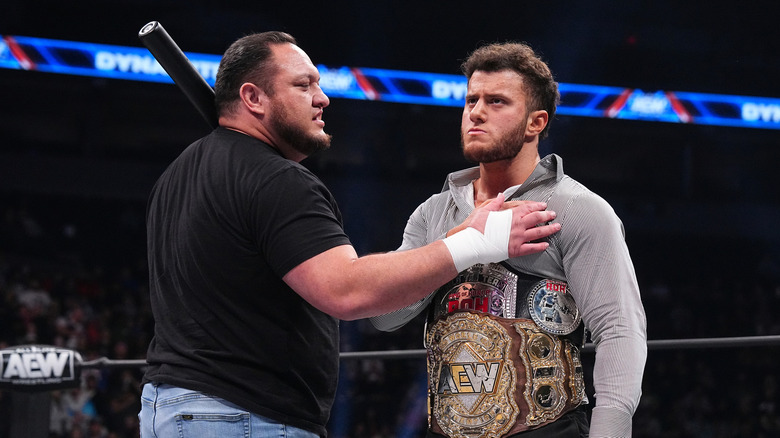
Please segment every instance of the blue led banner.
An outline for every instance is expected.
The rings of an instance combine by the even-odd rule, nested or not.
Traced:
[[[146,48],[127,47],[16,36],[3,36],[0,45],[0,68],[32,70],[44,72],[154,82],[173,82],[164,70]],[[195,53],[186,53],[188,58],[202,76],[213,86],[217,69],[221,56]]]
[[[772,129],[780,129],[780,98],[758,97],[663,91],[649,91],[617,87],[560,83],[561,103],[558,108],[558,114],[572,116],[597,117],[664,122]],[[17,36],[3,36],[0,42],[0,68],[17,69],[55,73],[154,82],[173,82],[146,48],[105,45]],[[321,75],[321,86],[329,97],[428,105],[462,107],[466,92],[466,79],[460,75],[455,75],[353,67],[333,67],[318,65]],[[197,70],[213,87],[220,59],[219,55],[184,52]]]

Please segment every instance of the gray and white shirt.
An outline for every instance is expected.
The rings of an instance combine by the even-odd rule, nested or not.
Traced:
[[[509,259],[508,263],[519,272],[567,282],[597,349],[593,377],[596,402],[591,421],[591,437],[631,437],[631,421],[640,399],[642,378],[647,354],[646,341],[646,320],[634,269],[625,240],[622,222],[607,201],[563,173],[563,160],[554,153],[543,158],[523,185],[507,188],[504,193],[507,200],[529,200],[546,202],[549,209],[558,213],[555,221],[561,223],[561,230],[548,238],[549,247],[541,253]],[[399,251],[420,247],[444,237],[449,230],[462,223],[474,208],[473,181],[479,177],[479,167],[474,167],[449,174],[443,191],[430,197],[413,212],[408,221]],[[403,326],[428,307],[433,297],[433,292],[425,299],[397,311],[371,318],[372,323],[378,330],[391,331]]]

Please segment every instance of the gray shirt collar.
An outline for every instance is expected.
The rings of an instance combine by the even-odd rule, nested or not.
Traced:
[[[531,188],[548,179],[553,177],[559,182],[564,176],[562,158],[556,154],[550,154],[541,159],[539,163],[526,181],[519,185],[514,186],[507,188],[504,192],[507,200],[520,195]],[[468,211],[474,208],[473,181],[479,177],[480,173],[479,167],[473,167],[453,172],[449,174],[442,191],[450,191],[454,200],[458,207]]]

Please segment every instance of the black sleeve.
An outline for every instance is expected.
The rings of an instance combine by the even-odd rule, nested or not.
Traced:
[[[293,268],[308,259],[334,247],[351,243],[343,229],[342,218],[332,194],[318,178],[303,168],[292,166],[278,173],[259,190],[253,210],[256,220],[257,242],[270,266],[280,278]]]

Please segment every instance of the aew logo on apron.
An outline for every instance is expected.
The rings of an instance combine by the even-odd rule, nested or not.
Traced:
[[[80,383],[81,354],[73,350],[45,345],[21,345],[0,350],[0,389],[27,391],[46,391],[77,387]]]

